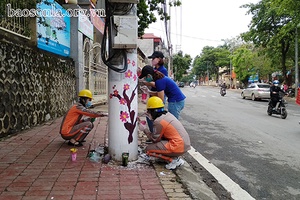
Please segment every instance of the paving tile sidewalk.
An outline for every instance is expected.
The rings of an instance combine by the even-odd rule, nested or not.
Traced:
[[[62,118],[59,118],[39,126],[24,131],[0,141],[0,200],[46,200],[59,200],[57,199],[68,200],[121,199],[190,199],[180,184],[176,182],[176,177],[172,171],[164,170],[162,165],[156,164],[153,166],[131,162],[127,167],[120,166],[120,164],[113,162],[106,164],[99,162],[92,162],[87,158],[89,143],[95,141],[103,146],[107,141],[107,128],[108,118],[102,117],[94,122],[95,127],[85,140],[87,140],[83,147],[78,147],[77,161],[71,161],[70,148],[59,134],[59,130]]]

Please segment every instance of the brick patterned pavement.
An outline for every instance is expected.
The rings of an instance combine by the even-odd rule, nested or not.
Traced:
[[[89,200],[112,199],[157,199],[161,200],[166,199],[191,199],[184,192],[181,185],[176,182],[176,178],[173,172],[162,168],[165,165],[159,165],[151,166],[130,162],[127,167],[120,166],[112,161],[107,164],[100,162],[92,162],[87,157],[89,143],[94,140],[101,145],[105,144],[107,136],[107,118],[97,119],[94,123],[95,127],[88,136],[83,147],[78,147],[77,161],[71,161],[70,148],[59,134],[59,130],[62,118],[59,118],[42,125],[26,130],[15,135],[5,138],[0,141],[0,200]]]

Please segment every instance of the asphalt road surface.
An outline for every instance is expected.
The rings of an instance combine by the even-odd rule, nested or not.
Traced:
[[[219,93],[219,87],[203,86],[198,86],[194,88],[187,86],[181,89],[187,97],[185,107],[181,114],[180,120],[190,134],[191,141],[193,148],[197,151],[253,197],[258,200],[262,199],[283,200],[287,200],[300,199],[300,127],[299,123],[300,117],[300,107],[290,100],[287,106],[288,115],[286,119],[282,119],[277,115],[267,116],[267,100],[255,101],[242,99],[238,90],[227,90],[226,96],[222,97]]]

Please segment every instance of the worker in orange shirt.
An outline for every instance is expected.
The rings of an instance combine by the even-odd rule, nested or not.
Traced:
[[[60,132],[61,135],[63,139],[68,140],[69,140],[68,145],[73,146],[83,146],[82,142],[84,142],[84,140],[89,133],[93,128],[94,127],[93,122],[97,116],[98,117],[107,116],[107,114],[104,114],[100,112],[95,112],[91,110],[87,109],[93,104],[91,103],[92,99],[92,92],[89,90],[85,89],[80,91],[78,95],[79,99],[78,103],[74,104],[69,110],[64,117],[61,125]]]
[[[179,120],[173,115],[164,109],[164,105],[162,99],[156,96],[148,98],[147,105],[147,115],[153,122],[153,132],[150,131],[145,121],[139,120],[139,130],[144,132],[147,136],[153,143],[148,145],[145,151],[147,155],[146,156],[151,156],[161,158],[169,163],[165,166],[168,169],[175,169],[180,166],[184,164],[184,159],[178,158],[190,149],[190,140],[189,136],[187,132]],[[147,159],[143,154],[144,159]]]

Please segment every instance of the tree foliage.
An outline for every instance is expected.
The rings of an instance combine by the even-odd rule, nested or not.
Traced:
[[[236,74],[237,78],[241,81],[246,85],[248,83],[248,79],[251,75],[255,75],[258,74],[260,79],[268,79],[270,74],[278,69],[273,68],[271,64],[271,60],[265,55],[264,55],[262,50],[254,47],[252,44],[244,44],[239,47],[233,52],[232,59],[232,63],[234,67],[234,71]]]
[[[282,0],[263,0],[256,4],[249,4],[242,6],[249,9],[247,12],[253,14],[252,20],[250,26],[250,30],[246,33],[242,34],[242,38],[246,41],[251,41],[257,47],[264,48],[264,51],[270,59],[272,63],[275,68],[279,65],[281,70],[284,75],[287,71],[287,62],[289,66],[291,64],[290,60],[293,60],[294,56],[294,51],[295,31],[297,23],[299,17],[298,11],[300,10],[294,11],[297,6],[299,9],[299,3],[296,3],[296,1]],[[295,7],[292,8],[291,5]],[[283,7],[280,5],[284,5]]]
[[[299,13],[300,7],[300,2],[296,0],[272,0],[270,4],[270,7],[276,10],[277,14],[280,15],[286,15],[291,17],[291,18],[295,23],[296,24],[300,22],[300,17]]]
[[[192,72],[200,78],[201,77],[205,77],[208,73],[212,76],[216,76],[215,77],[216,82],[219,78],[219,67],[228,66],[229,66],[230,62],[230,51],[229,51],[227,46],[220,46],[215,48],[210,46],[207,46],[202,49],[202,53],[194,59]]]
[[[253,64],[254,56],[251,49],[249,48],[245,45],[246,46],[242,46],[234,51],[233,56],[232,64],[235,66],[234,70],[237,75],[237,78],[243,82],[245,84],[247,84],[248,80],[249,77],[254,70],[253,71],[254,66]]]
[[[192,73],[197,76],[197,80],[198,79],[201,77],[205,77],[205,76],[207,73],[207,68],[208,70],[207,64],[203,61],[199,55],[197,55],[194,60],[192,66]]]
[[[181,80],[184,74],[187,74],[187,71],[191,65],[192,61],[192,59],[190,55],[186,54],[183,57],[183,53],[184,52],[180,51],[178,53],[173,56],[173,66],[174,70],[175,80]]]

